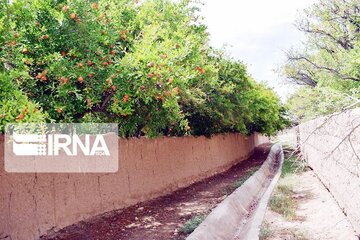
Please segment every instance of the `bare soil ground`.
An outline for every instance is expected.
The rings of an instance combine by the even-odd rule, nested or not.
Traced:
[[[326,189],[313,172],[309,170],[298,174],[293,174],[290,178],[285,180],[292,183],[293,188],[291,197],[295,200],[296,205],[295,216],[293,220],[287,220],[281,215],[268,208],[266,212],[262,230],[268,236],[261,239],[274,240],[303,240],[307,239],[316,240],[345,240],[358,239],[355,235],[355,233],[350,224],[332,196]]]
[[[226,197],[234,187],[234,183],[249,172],[259,167],[265,160],[272,145],[262,145],[256,149],[253,155],[247,159],[237,164],[225,172],[214,176],[168,195],[130,207],[110,212],[76,224],[65,228],[56,233],[40,238],[43,240],[155,240],[184,239],[188,235],[178,230],[183,226],[185,222],[195,216],[206,214]]]

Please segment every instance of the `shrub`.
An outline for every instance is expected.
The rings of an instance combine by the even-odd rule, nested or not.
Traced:
[[[4,74],[0,73],[0,131],[4,131],[4,128],[7,123],[22,122],[45,122],[45,116],[39,107],[39,105],[28,100],[28,98],[15,86],[11,82],[8,76]]]
[[[256,130],[270,135],[283,126],[284,121],[278,100],[272,91],[256,83],[249,77],[244,64],[222,57],[222,53],[209,47],[206,27],[198,21],[197,9],[188,1],[173,2],[166,0],[145,1],[137,4],[130,0],[110,1],[105,0],[93,1],[86,0],[58,1],[51,0],[37,1],[24,0],[7,2],[2,0],[2,9],[0,17],[1,27],[0,71],[11,77],[11,81],[32,101],[37,102],[48,116],[47,121],[54,120],[58,122],[115,122],[119,124],[120,136],[132,136],[183,135],[187,134],[204,135],[225,132],[233,132],[250,133]]]

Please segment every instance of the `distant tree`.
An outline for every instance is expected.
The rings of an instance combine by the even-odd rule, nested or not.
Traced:
[[[312,119],[321,116],[330,114],[341,110],[343,107],[348,106],[353,102],[353,98],[345,94],[327,87],[317,88],[311,88],[305,87],[300,89],[288,99],[287,103],[287,107],[289,110],[289,114],[294,117],[293,121],[300,122]]]
[[[287,51],[287,60],[283,67],[283,72],[286,78],[298,85],[302,85],[306,88],[301,88],[289,99],[288,104],[291,113],[296,115],[300,120],[304,120],[321,115],[327,114],[338,111],[350,104],[357,101],[360,95],[360,7],[359,0],[321,0],[304,11],[303,15],[296,23],[297,28],[304,33],[307,38],[302,48],[294,51],[294,49]]]
[[[287,77],[298,84],[314,87],[319,84],[324,85],[334,85],[338,84],[345,88],[358,87],[360,82],[360,5],[358,0],[320,0],[320,2],[315,4],[304,12],[303,16],[296,24],[298,29],[306,34],[307,40],[303,50],[299,51],[288,51],[287,56],[288,60],[284,70]]]

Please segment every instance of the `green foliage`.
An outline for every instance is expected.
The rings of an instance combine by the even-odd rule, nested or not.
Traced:
[[[28,100],[28,99],[17,87],[12,84],[10,79],[7,75],[0,73],[0,131],[4,131],[4,128],[7,123],[22,122],[45,122],[45,116],[42,112],[38,105]]]
[[[287,102],[287,106],[289,110],[289,114],[296,117],[298,121],[303,122],[315,118],[319,116],[327,115],[341,110],[345,107],[350,105],[354,100],[346,94],[330,88],[326,87],[322,87],[308,88],[305,87],[300,89],[289,98]]]
[[[180,230],[182,232],[188,234],[192,233],[204,220],[207,217],[204,215],[198,215],[193,217],[189,220],[188,220]]]
[[[254,87],[253,91],[249,91],[249,102],[250,110],[252,114],[252,122],[250,125],[250,132],[255,132],[253,131],[264,133],[268,135],[276,134],[280,130],[288,126],[289,122],[286,116],[286,108],[279,103],[280,101],[274,92],[263,85],[259,84]]]
[[[248,75],[245,67],[242,63],[223,58],[221,53],[209,47],[206,27],[198,22],[197,10],[187,1],[150,0],[139,3],[128,0],[112,1],[66,0],[16,0],[9,2],[2,0],[0,19],[1,44],[0,55],[0,70],[32,101],[37,102],[48,116],[46,121],[69,122],[115,122],[119,124],[120,136],[197,135],[208,135],[224,132],[239,132],[248,134],[258,131],[269,135],[284,127],[283,110],[278,99],[272,91],[261,85],[255,83]]]
[[[255,131],[261,132],[270,135],[275,134],[278,130],[282,129],[288,124],[284,117],[285,112],[278,98],[273,91],[260,84],[257,83],[249,77],[244,64],[218,56],[211,60],[215,61],[218,68],[218,82],[208,88],[205,101],[191,102],[186,102],[185,111],[189,113],[189,118],[190,124],[194,129],[194,134],[204,134],[209,135],[214,133],[229,132],[239,132],[249,134]]]
[[[297,23],[298,29],[306,34],[307,38],[303,49],[295,51],[288,52],[288,60],[283,69],[286,77],[300,85],[307,85],[315,90],[303,89],[298,90],[290,101],[290,110],[299,115],[300,119],[308,119],[320,115],[331,113],[338,110],[343,106],[349,103],[348,95],[353,98],[352,102],[356,101],[360,96],[360,11],[358,0],[336,0],[332,1],[322,0],[318,0],[320,1],[304,11],[304,15]],[[302,108],[299,103],[303,97],[305,101]]]

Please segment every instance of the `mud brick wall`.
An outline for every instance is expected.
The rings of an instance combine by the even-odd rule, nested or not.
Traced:
[[[337,201],[339,205],[347,215],[355,230],[360,233],[360,108],[320,118],[304,123],[291,131],[288,133],[294,135],[297,131],[298,139],[302,153],[310,165],[321,180],[333,195]],[[287,139],[296,139],[296,137],[291,137]]]
[[[247,137],[237,134],[228,134],[224,135],[218,135],[211,138],[201,137],[161,137],[152,139],[142,138],[120,139],[119,144],[119,169],[118,173],[92,174],[36,174],[32,173],[22,174],[4,172],[4,155],[3,136],[0,140],[0,239],[13,240],[26,240],[37,239],[42,235],[50,231],[54,231],[84,219],[109,211],[125,207],[166,194],[227,169],[236,163],[245,159],[252,153],[255,146],[268,141],[268,139],[257,134]]]

